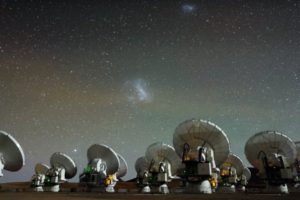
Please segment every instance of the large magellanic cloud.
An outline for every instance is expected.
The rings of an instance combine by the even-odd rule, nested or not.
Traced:
[[[143,104],[152,102],[153,98],[153,95],[150,90],[149,83],[144,80],[145,79],[138,78],[137,79],[129,80],[124,83],[122,88],[122,92],[130,104]]]

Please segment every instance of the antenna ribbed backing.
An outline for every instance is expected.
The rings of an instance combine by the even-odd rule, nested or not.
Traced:
[[[216,125],[208,121],[192,119],[183,122],[177,127],[173,136],[173,144],[175,148],[177,154],[182,158],[183,150],[184,143],[188,143],[192,150],[196,151],[198,147],[203,145],[208,148],[213,149],[214,153],[215,162],[217,166],[221,165],[225,161],[228,156],[230,151],[229,142],[226,134]]]
[[[294,163],[297,153],[295,144],[290,138],[283,134],[275,131],[262,131],[264,132],[260,132],[249,138],[245,146],[245,153],[246,157],[251,164],[256,168],[259,169],[261,165],[260,154],[270,155],[271,154],[280,154],[286,157],[287,161],[290,165]]]
[[[162,142],[158,142],[151,144],[147,149],[145,155],[146,159],[150,161],[152,161],[152,159],[155,163],[159,163],[163,161],[167,161],[170,163],[171,167],[172,175],[175,175],[180,167],[181,165],[181,160],[176,153],[174,148],[171,146]]]
[[[137,173],[141,176],[143,175],[144,171],[149,170],[150,162],[143,156],[144,157],[140,157],[136,160],[135,165],[135,169]]]
[[[235,168],[236,170],[237,175],[240,176],[243,174],[243,171],[245,167],[242,161],[237,155],[230,153],[228,157],[224,163],[222,164],[220,168],[222,168],[223,165],[226,166],[230,165],[231,166]]]
[[[53,153],[50,159],[50,164],[52,168],[58,167],[59,169],[60,167],[65,169],[65,178],[69,179],[75,176],[77,172],[77,168],[75,163],[69,156],[65,154],[60,152]]]
[[[50,167],[45,164],[39,163],[37,163],[35,167],[35,173],[38,174],[46,174],[47,172],[50,168]]]
[[[4,161],[4,169],[11,171],[17,171],[21,169],[25,164],[25,158],[23,150],[18,142],[9,134],[3,131],[0,131],[0,154],[2,154]]]
[[[95,144],[91,146],[90,146],[87,152],[88,161],[89,163],[93,160],[96,159],[100,159],[106,162],[107,170],[106,169],[107,174],[113,174],[117,172],[120,166],[120,162],[117,154],[113,149],[108,146],[103,144],[99,145],[100,144]]]

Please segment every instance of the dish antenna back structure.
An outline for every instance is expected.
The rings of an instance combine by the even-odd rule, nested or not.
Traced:
[[[221,174],[224,173],[225,176],[230,176],[230,173],[233,173],[229,170],[234,170],[234,174],[239,177],[243,174],[244,167],[244,163],[242,161],[237,155],[230,153],[228,157],[224,163],[220,166]],[[222,171],[223,170],[225,171]]]
[[[296,146],[294,142],[287,136],[279,132],[275,131],[264,131],[256,134],[249,138],[246,144],[245,149],[245,153],[248,160],[253,166],[259,170],[260,177],[266,180],[269,185],[280,186],[280,192],[286,193],[288,190],[286,183],[293,178],[292,172],[292,168],[291,168],[295,161],[297,154]]]
[[[114,187],[119,178],[125,176],[127,172],[127,164],[125,160],[121,155],[116,153],[113,149],[108,146],[103,144],[99,145],[100,144],[95,144],[90,146],[87,152],[88,161],[88,165],[80,176],[80,183],[86,185],[90,187],[95,187],[99,188],[104,191],[110,192],[114,192]]]
[[[7,133],[3,131],[0,131],[0,177],[3,176],[2,170],[4,169],[10,171],[17,171],[21,169],[25,164],[25,158],[23,150],[20,145],[15,139],[14,137]]]
[[[50,171],[50,167],[45,164],[39,163],[37,163],[35,167],[35,173],[32,177],[31,182],[31,186],[32,186],[34,191],[38,192],[42,192],[44,191],[43,188],[45,181],[46,175],[48,171],[49,169]]]
[[[35,167],[35,173],[38,174],[44,174],[45,175],[50,168],[50,167],[45,164],[39,163],[37,163]]]
[[[177,154],[176,153],[174,147],[171,146],[162,142],[157,142],[152,144],[147,148],[145,155],[146,159],[152,162],[153,163],[152,168],[150,171],[158,172],[162,169],[159,168],[162,167],[161,164],[164,164],[166,169],[164,170],[168,172],[168,179],[174,178],[172,177],[177,174],[177,172],[181,166],[181,161]]]
[[[181,166],[181,161],[177,154],[176,155],[175,149],[171,146],[162,142],[157,142],[152,144],[147,148],[145,155],[146,159],[146,160],[150,161],[149,170],[151,177],[152,181],[151,185],[155,185],[159,186],[159,192],[164,193],[169,193],[168,187],[166,183],[171,181],[177,173],[177,172]]]
[[[50,158],[50,162],[51,168],[47,171],[46,175],[49,179],[50,181],[45,184],[50,187],[50,191],[54,192],[58,192],[60,188],[59,187],[60,184],[66,181],[66,179],[70,179],[74,177],[75,176],[77,172],[77,168],[75,163],[69,156],[65,154],[60,152],[55,152]]]
[[[228,191],[235,192],[235,187],[237,186],[241,186],[242,190],[244,190],[248,180],[250,179],[251,175],[251,173],[249,169],[245,167],[245,166],[241,159],[236,155],[232,153],[230,153],[226,160],[220,167],[221,184],[220,185],[224,186],[224,188],[228,187]]]
[[[136,160],[135,165],[135,169],[137,173],[137,177],[139,178],[143,177],[144,173],[149,171],[150,163],[145,157],[144,155],[143,157],[140,157]]]
[[[54,169],[60,172],[60,181],[65,181],[66,179],[70,179],[74,177],[75,176],[77,172],[77,168],[75,163],[69,156],[65,154],[60,152],[57,152],[51,155],[50,161],[51,169]]]
[[[108,146],[103,144],[99,145],[97,144],[93,144],[95,145],[90,146],[87,152],[88,161],[95,171],[99,172],[102,171],[107,173],[105,174],[113,174],[117,172],[119,168],[120,164],[120,162],[117,154],[113,149]]]
[[[140,188],[141,186],[141,192],[146,193],[150,193],[151,191],[150,185],[152,181],[151,179],[150,170],[150,169],[153,164],[153,162],[149,162],[146,158],[145,156],[138,158],[135,163],[135,169],[137,173],[137,184]]]
[[[230,152],[229,141],[226,135],[223,130],[216,125],[209,121],[192,119],[184,122],[178,125],[173,136],[173,144],[175,148],[177,154],[181,157],[183,162],[185,166],[185,173],[180,175],[190,183],[194,183],[197,191],[203,193],[211,193],[211,188],[216,186],[217,173],[217,169],[216,167],[221,165],[227,158]],[[214,180],[209,182],[208,180]]]

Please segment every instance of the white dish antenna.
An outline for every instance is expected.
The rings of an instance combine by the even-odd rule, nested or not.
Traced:
[[[52,155],[50,159],[50,164],[52,168],[64,168],[65,170],[65,178],[69,179],[75,176],[77,172],[77,168],[75,162],[67,155],[63,153],[57,152],[53,154]]]
[[[171,167],[171,171],[172,175],[175,175],[180,167],[181,165],[181,160],[176,153],[174,148],[171,146],[162,142],[158,142],[151,144],[147,149],[145,154],[146,160],[159,164],[161,162],[166,161],[169,163]]]
[[[177,154],[182,158],[184,146],[186,143],[190,146],[191,150],[196,151],[199,146],[207,147],[213,150],[215,162],[217,166],[221,165],[227,158],[230,152],[229,141],[226,134],[216,125],[208,121],[202,120],[191,119],[184,122],[178,125],[173,136],[173,144],[175,148]]]
[[[122,177],[126,175],[128,170],[128,166],[126,160],[119,154],[117,154],[120,162],[120,164],[119,168],[117,172],[117,177]]]
[[[107,175],[108,174],[112,174],[116,173],[119,169],[120,165],[120,161],[119,158],[117,154],[113,149],[108,146],[103,144],[99,145],[100,144],[95,144],[91,146],[90,146],[87,152],[88,162],[90,163],[95,159],[100,159],[106,163],[107,170],[106,168]]]
[[[3,131],[0,131],[0,175],[2,175],[2,166],[5,170],[12,171],[17,171],[21,169],[25,164],[25,158],[23,150],[20,145],[14,138],[14,137],[7,133]]]
[[[45,175],[50,168],[50,167],[45,164],[39,163],[37,163],[35,167],[35,173],[38,174],[44,174]]]
[[[293,164],[296,158],[297,154],[296,146],[294,142],[287,136],[281,133],[274,131],[262,131],[264,132],[260,132],[249,138],[245,146],[245,151],[246,157],[248,160],[255,168],[260,169],[261,165],[261,154],[264,154],[266,156],[275,154],[279,154],[286,157],[285,158],[289,165]]]
[[[237,155],[230,153],[228,157],[224,163],[220,166],[220,168],[228,166],[230,167],[234,167],[236,170],[236,172],[237,176],[241,176],[243,173],[243,171],[245,167],[242,161]]]

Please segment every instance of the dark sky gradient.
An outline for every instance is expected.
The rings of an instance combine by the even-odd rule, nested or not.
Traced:
[[[6,171],[0,182],[29,180],[32,175],[35,164],[40,161],[49,164],[50,155],[57,151],[65,152],[73,158],[77,164],[80,172],[87,163],[86,150],[92,143],[103,143],[109,145],[125,157],[129,166],[129,172],[125,179],[135,177],[134,162],[138,157],[143,155],[148,145],[157,141],[161,141],[172,144],[172,136],[177,125],[186,119],[195,118],[210,120],[220,126],[227,134],[231,143],[231,149],[245,161],[244,146],[248,138],[257,132],[265,130],[277,130],[288,135],[294,140],[300,140],[300,3],[296,1],[273,1],[269,0],[229,1],[192,1],[158,0],[148,1],[140,0],[108,1],[10,1],[0,0],[0,129],[10,133],[21,143],[26,155],[26,166],[18,173],[10,173]],[[73,181],[79,181],[77,176]]]

